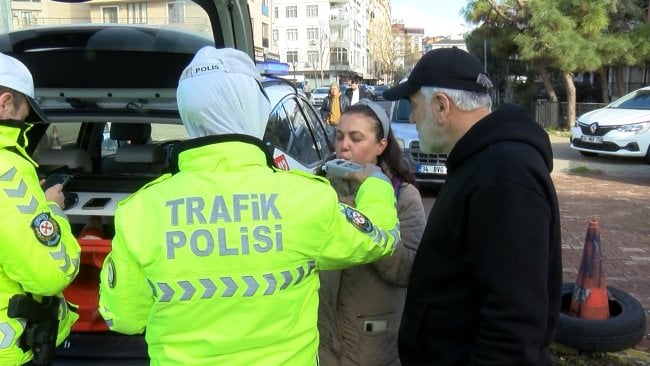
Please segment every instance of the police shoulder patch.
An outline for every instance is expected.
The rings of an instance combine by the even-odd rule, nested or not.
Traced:
[[[36,237],[38,241],[45,245],[50,247],[55,246],[60,242],[61,235],[59,226],[55,219],[51,217],[49,213],[45,212],[37,215],[33,220],[31,224],[33,230]]]
[[[352,207],[346,206],[344,210],[345,215],[348,221],[358,229],[363,232],[370,233],[373,229],[372,223],[368,220],[366,216]]]

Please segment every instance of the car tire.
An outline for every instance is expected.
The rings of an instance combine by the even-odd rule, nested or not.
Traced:
[[[593,320],[578,318],[568,314],[575,284],[571,283],[564,283],[562,287],[562,301],[555,341],[582,351],[593,351],[606,352],[619,351],[634,346],[643,336],[645,332],[645,313],[643,307],[635,298],[623,291],[607,285],[609,305],[610,318],[605,320]]]
[[[580,151],[580,155],[581,154],[584,156],[589,157],[593,157],[598,156],[598,153],[589,152],[585,151]]]
[[[645,160],[647,164],[650,164],[650,147],[649,145],[645,158]]]

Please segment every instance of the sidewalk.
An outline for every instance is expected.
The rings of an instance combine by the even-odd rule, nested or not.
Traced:
[[[596,173],[576,174],[565,171],[559,171],[552,174],[558,195],[562,223],[563,269],[564,282],[575,282],[583,250],[588,221],[593,218],[600,222],[603,263],[607,285],[615,287],[628,293],[637,299],[646,311],[646,337],[632,350],[608,354],[624,364],[650,365],[650,285],[650,177],[636,177],[618,178]]]

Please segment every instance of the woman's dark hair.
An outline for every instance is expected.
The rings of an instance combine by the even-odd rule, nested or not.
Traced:
[[[400,181],[416,185],[415,177],[410,171],[405,161],[404,161],[402,153],[391,129],[389,131],[387,137],[387,145],[384,151],[378,157],[378,165],[384,162],[389,168],[391,174],[399,179]],[[364,105],[355,104],[349,107],[343,114],[360,114],[369,117],[375,121],[374,130],[375,128],[375,137],[378,143],[383,138],[384,132],[379,119],[369,107]]]

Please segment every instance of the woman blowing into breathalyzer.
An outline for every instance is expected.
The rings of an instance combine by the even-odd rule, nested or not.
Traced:
[[[397,350],[397,333],[413,260],[425,226],[425,215],[420,194],[414,185],[415,179],[404,162],[398,145],[390,129],[389,120],[382,106],[363,98],[343,113],[336,128],[336,157],[364,164],[377,164],[391,180],[396,197],[401,239],[392,256],[372,263],[338,271],[321,271],[321,301],[319,309],[319,327],[321,342],[319,352],[321,365],[399,365]],[[327,175],[342,201],[353,206],[357,187],[349,180]]]

